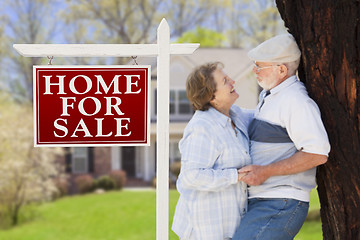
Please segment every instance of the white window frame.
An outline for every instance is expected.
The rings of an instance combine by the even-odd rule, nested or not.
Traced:
[[[72,156],[71,154],[72,160],[72,172],[76,174],[87,173],[89,172],[89,163],[88,148],[86,147],[77,147],[72,149]],[[84,168],[82,169],[77,169],[76,166],[77,166],[76,161],[83,161]]]
[[[178,154],[179,159],[178,159],[180,162],[181,158],[180,152],[178,146],[180,140],[177,140],[173,139],[175,140],[170,140],[169,143],[169,155],[170,163],[174,162],[175,161],[177,156],[174,155],[176,155],[176,151],[179,155]]]
[[[181,161],[181,157],[178,145],[180,140],[181,139],[171,139],[173,140],[169,140],[169,163],[170,165],[174,162],[176,161],[176,152],[178,152],[178,161]],[[176,180],[176,176],[174,176],[170,171],[170,178],[174,181]]]
[[[191,105],[188,99],[186,97],[186,101],[189,105],[191,111],[188,113],[180,113],[180,104],[185,102],[184,100],[180,101],[179,96],[181,91],[183,91],[186,95],[186,90],[181,88],[172,88],[170,89],[169,98],[169,112],[170,110],[170,105],[173,104],[174,104],[174,110],[173,114],[172,112],[169,113],[170,119],[171,120],[179,120],[177,121],[185,120],[189,120],[193,114],[194,111],[192,110]],[[154,111],[153,113],[155,117],[156,116],[157,116],[156,106],[157,98],[155,102],[154,100],[154,108],[153,106]],[[154,92],[154,96],[158,96],[156,94],[157,89],[155,87]],[[173,92],[174,94],[173,102],[170,96]]]

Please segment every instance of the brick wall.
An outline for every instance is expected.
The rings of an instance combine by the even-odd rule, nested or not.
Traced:
[[[93,152],[94,172],[90,173],[86,173],[91,175],[95,178],[99,177],[100,176],[108,174],[111,170],[111,148],[109,147],[93,147]],[[83,175],[84,174],[80,174],[68,173],[69,176],[68,181],[69,194],[73,194],[77,193],[77,190],[75,185],[75,181],[74,181],[77,176]],[[56,162],[60,164],[60,165],[65,167],[66,161],[65,152],[64,150],[64,155],[58,155],[56,158]]]
[[[109,147],[98,147],[94,148],[94,177],[96,177],[107,174],[111,171],[111,148]]]

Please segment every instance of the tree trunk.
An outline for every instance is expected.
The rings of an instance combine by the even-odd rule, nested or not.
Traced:
[[[12,226],[16,226],[18,224],[18,220],[20,207],[18,206],[17,205],[11,213],[11,224]]]
[[[299,69],[300,79],[305,83],[310,96],[316,101],[321,111],[323,120],[328,133],[332,149],[327,163],[318,168],[317,177],[318,189],[321,206],[321,217],[323,225],[323,239],[351,240],[360,239],[360,146],[359,142],[360,124],[360,32],[360,0],[300,0],[294,1],[276,0],[279,11],[289,31],[295,38],[302,52],[302,62]]]

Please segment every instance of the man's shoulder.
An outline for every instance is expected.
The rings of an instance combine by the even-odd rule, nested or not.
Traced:
[[[307,101],[312,99],[309,96],[305,86],[302,82],[298,81],[296,81],[284,91],[283,91],[281,95],[280,95],[282,99],[281,100],[282,104],[291,104],[289,105],[298,104],[303,104]]]

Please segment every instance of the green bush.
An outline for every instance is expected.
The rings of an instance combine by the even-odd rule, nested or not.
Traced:
[[[8,213],[8,211],[7,211],[5,206],[1,205],[0,206],[0,229],[6,229],[11,227],[11,218]]]
[[[55,180],[54,178],[54,183],[57,189],[57,192],[53,194],[53,199],[56,199],[67,195],[68,194],[69,186],[67,179],[63,178],[56,178]]]
[[[96,181],[96,188],[98,188],[106,190],[110,190],[115,189],[115,182],[111,177],[107,175],[102,175],[104,176],[100,176]]]
[[[109,175],[113,180],[115,184],[115,189],[120,190],[125,186],[126,182],[126,172],[122,170],[112,170]]]
[[[75,183],[77,187],[77,190],[82,194],[86,193],[91,192],[93,191],[95,186],[94,185],[94,180],[92,176],[88,174],[83,174],[85,175],[81,175],[75,178]]]

